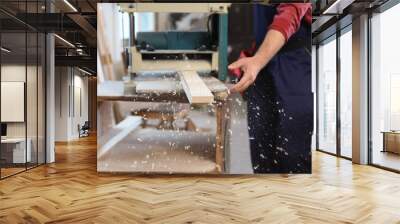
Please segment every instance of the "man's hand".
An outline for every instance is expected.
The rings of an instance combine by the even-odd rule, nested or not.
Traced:
[[[230,91],[235,92],[242,92],[246,90],[256,79],[257,76],[260,71],[264,66],[263,60],[262,60],[256,56],[252,56],[254,57],[248,57],[242,58],[231,64],[227,68],[231,70],[239,68],[243,73],[243,75],[240,81],[232,87],[231,87]]]
[[[252,57],[242,58],[228,66],[228,69],[233,69],[240,68],[243,73],[242,79],[235,85],[231,89],[232,92],[241,92],[245,90],[255,81],[258,74],[263,67],[266,66],[273,56],[282,48],[286,41],[284,35],[279,31],[270,28],[263,42],[259,48],[256,54]]]

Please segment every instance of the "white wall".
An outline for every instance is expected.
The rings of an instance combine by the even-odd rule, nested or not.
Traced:
[[[71,134],[73,138],[75,138],[79,137],[79,134],[77,126],[79,125],[83,125],[85,121],[88,121],[88,78],[86,77],[81,76],[81,73],[77,75],[75,73],[74,78],[74,93],[73,91],[74,96],[72,96],[74,100],[74,106],[72,109],[72,113],[71,128],[72,126]]]
[[[21,64],[3,64],[1,67],[1,82],[24,82],[26,86],[26,108],[24,105],[21,112],[27,114],[26,120],[22,122],[7,122],[7,137],[12,138],[24,138],[25,134],[29,140],[30,138],[30,146],[32,153],[32,161],[36,163],[36,158],[39,158],[39,163],[44,163],[45,134],[44,125],[45,127],[44,106],[44,96],[45,90],[43,89],[44,85],[44,75],[41,66],[38,67],[30,65],[26,66]],[[10,108],[1,108],[2,111],[9,110],[13,110]],[[37,157],[37,152],[40,155]],[[7,97],[6,95],[1,97]]]
[[[68,125],[69,109],[69,102],[68,104],[69,99],[68,90],[70,82],[69,71],[68,67],[56,67],[55,70],[55,141],[68,141],[68,135],[69,129]]]
[[[56,80],[55,87],[56,85],[55,98],[55,124],[56,126],[55,141],[68,141],[76,139],[79,137],[78,129],[78,125],[83,125],[85,121],[88,121],[88,78],[82,75],[84,74],[77,69],[69,67],[56,67]]]
[[[1,81],[6,81],[4,82],[11,81],[26,82],[25,78],[26,74],[26,68],[29,75],[32,74],[36,74],[36,67],[32,66],[25,67],[25,65],[14,65],[11,64],[7,65],[1,65]],[[7,124],[7,133],[8,137],[25,137],[25,122],[12,122]],[[36,109],[36,88],[28,88],[27,98],[27,103],[29,104],[34,101],[34,105],[29,106],[35,106]],[[28,113],[27,116],[28,122],[36,121],[37,115],[32,113]],[[33,84],[33,80],[29,80],[29,85],[36,85],[36,80]],[[28,124],[28,128],[33,126],[33,124]],[[1,108],[1,110],[5,110],[8,108]],[[30,133],[28,129],[28,138]],[[30,92],[31,89],[34,92]],[[30,111],[32,110],[27,110]],[[36,130],[36,125],[35,128]]]

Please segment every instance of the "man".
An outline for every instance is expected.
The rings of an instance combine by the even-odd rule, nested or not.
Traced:
[[[248,103],[248,119],[252,162],[255,173],[311,173],[311,140],[313,124],[313,97],[311,89],[311,4],[292,3],[275,6],[255,5],[255,32],[257,52],[252,57],[244,57],[228,66],[230,70],[240,69],[243,74],[240,81],[231,88],[232,92],[246,92]]]

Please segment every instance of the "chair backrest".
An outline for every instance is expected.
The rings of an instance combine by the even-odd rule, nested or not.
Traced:
[[[83,130],[85,127],[85,129],[89,129],[90,127],[90,122],[89,121],[85,121],[84,125],[82,126]]]

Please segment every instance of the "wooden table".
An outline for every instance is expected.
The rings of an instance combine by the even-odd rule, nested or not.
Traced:
[[[189,103],[189,102],[178,79],[171,77],[163,77],[151,76],[147,77],[143,75],[135,78],[136,87],[147,84],[151,82],[158,82],[164,88],[160,88],[160,90],[142,91],[139,93],[133,91],[129,92],[125,87],[126,84],[122,81],[108,81],[98,84],[98,94],[97,92],[98,108],[102,107],[102,102],[117,101],[142,102],[166,102]],[[214,96],[214,104],[216,108],[216,120],[217,124],[216,143],[216,167],[219,172],[223,172],[225,168],[224,161],[225,135],[226,131],[226,121],[225,116],[227,112],[226,104],[226,100],[229,94],[228,89],[221,81],[216,78],[209,76],[201,76],[204,82],[211,91]]]
[[[400,131],[385,131],[387,132],[382,132],[383,134],[383,148],[382,152],[389,152],[393,153],[400,154]]]

